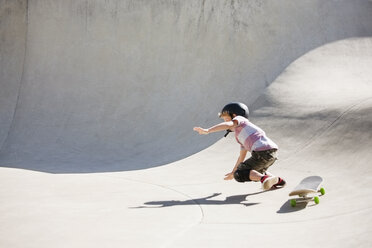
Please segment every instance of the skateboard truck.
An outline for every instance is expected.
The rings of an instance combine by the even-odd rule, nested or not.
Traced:
[[[319,196],[318,195],[314,196],[307,196],[307,194],[303,194],[305,195],[299,195],[299,198],[290,199],[290,204],[293,208],[294,207],[298,204],[297,203],[309,202],[313,201],[316,203],[314,204],[319,204],[320,202]],[[316,193],[321,193],[319,194],[323,195],[325,194],[325,190],[324,188],[320,188],[320,190]]]

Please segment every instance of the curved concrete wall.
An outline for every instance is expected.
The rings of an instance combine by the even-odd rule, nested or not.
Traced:
[[[1,74],[1,87],[8,91],[19,92],[17,97],[11,97],[10,104],[0,110],[7,112],[13,107],[14,116],[10,129],[9,116],[1,116],[3,143],[0,154],[1,166],[17,167],[52,172],[91,172],[142,169],[159,165],[185,157],[208,146],[221,136],[215,135],[201,140],[191,131],[194,125],[210,125],[217,121],[217,112],[226,102],[237,100],[252,104],[266,87],[294,60],[311,49],[335,40],[357,36],[368,36],[372,34],[372,2],[367,0],[349,1],[204,1],[120,1],[116,0],[70,1],[31,0],[27,3],[21,2],[12,8],[27,17],[27,48],[23,73],[19,65],[23,58],[22,50],[14,50],[10,56],[18,66],[10,67],[14,72],[11,77]],[[1,32],[10,33],[10,27],[2,22]],[[24,36],[16,35],[11,39],[22,44]],[[20,24],[16,31],[23,35],[26,27]],[[9,99],[8,94],[1,94],[0,102]],[[2,58],[5,45],[1,41]],[[3,3],[1,9],[2,17],[5,12]],[[1,66],[9,64],[2,59]]]
[[[23,65],[25,54],[26,35],[27,29],[26,21],[27,17],[27,1],[10,1],[0,0],[0,148],[6,139],[12,123],[13,117],[17,102],[18,92],[22,78]]]

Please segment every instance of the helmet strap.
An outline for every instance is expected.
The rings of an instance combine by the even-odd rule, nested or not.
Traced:
[[[225,131],[227,132],[225,133],[224,137],[227,137],[230,132],[233,132],[229,129]]]

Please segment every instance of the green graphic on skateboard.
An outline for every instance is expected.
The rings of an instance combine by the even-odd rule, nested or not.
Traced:
[[[307,203],[313,201],[316,203],[314,204],[319,204],[320,202],[319,196],[324,195],[326,190],[322,187],[320,187],[322,183],[323,179],[319,176],[310,176],[305,178],[304,178],[289,195],[290,196],[299,196],[298,198],[294,198],[290,199],[290,204],[293,208],[294,207],[299,203]]]

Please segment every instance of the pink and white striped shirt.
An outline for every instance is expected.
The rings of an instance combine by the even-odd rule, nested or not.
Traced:
[[[233,120],[238,122],[238,126],[235,129],[235,137],[237,141],[241,146],[241,148],[250,151],[250,152],[255,151],[263,151],[273,149],[278,149],[278,146],[272,140],[268,138],[263,130],[249,121],[249,120],[241,116],[236,116]]]

